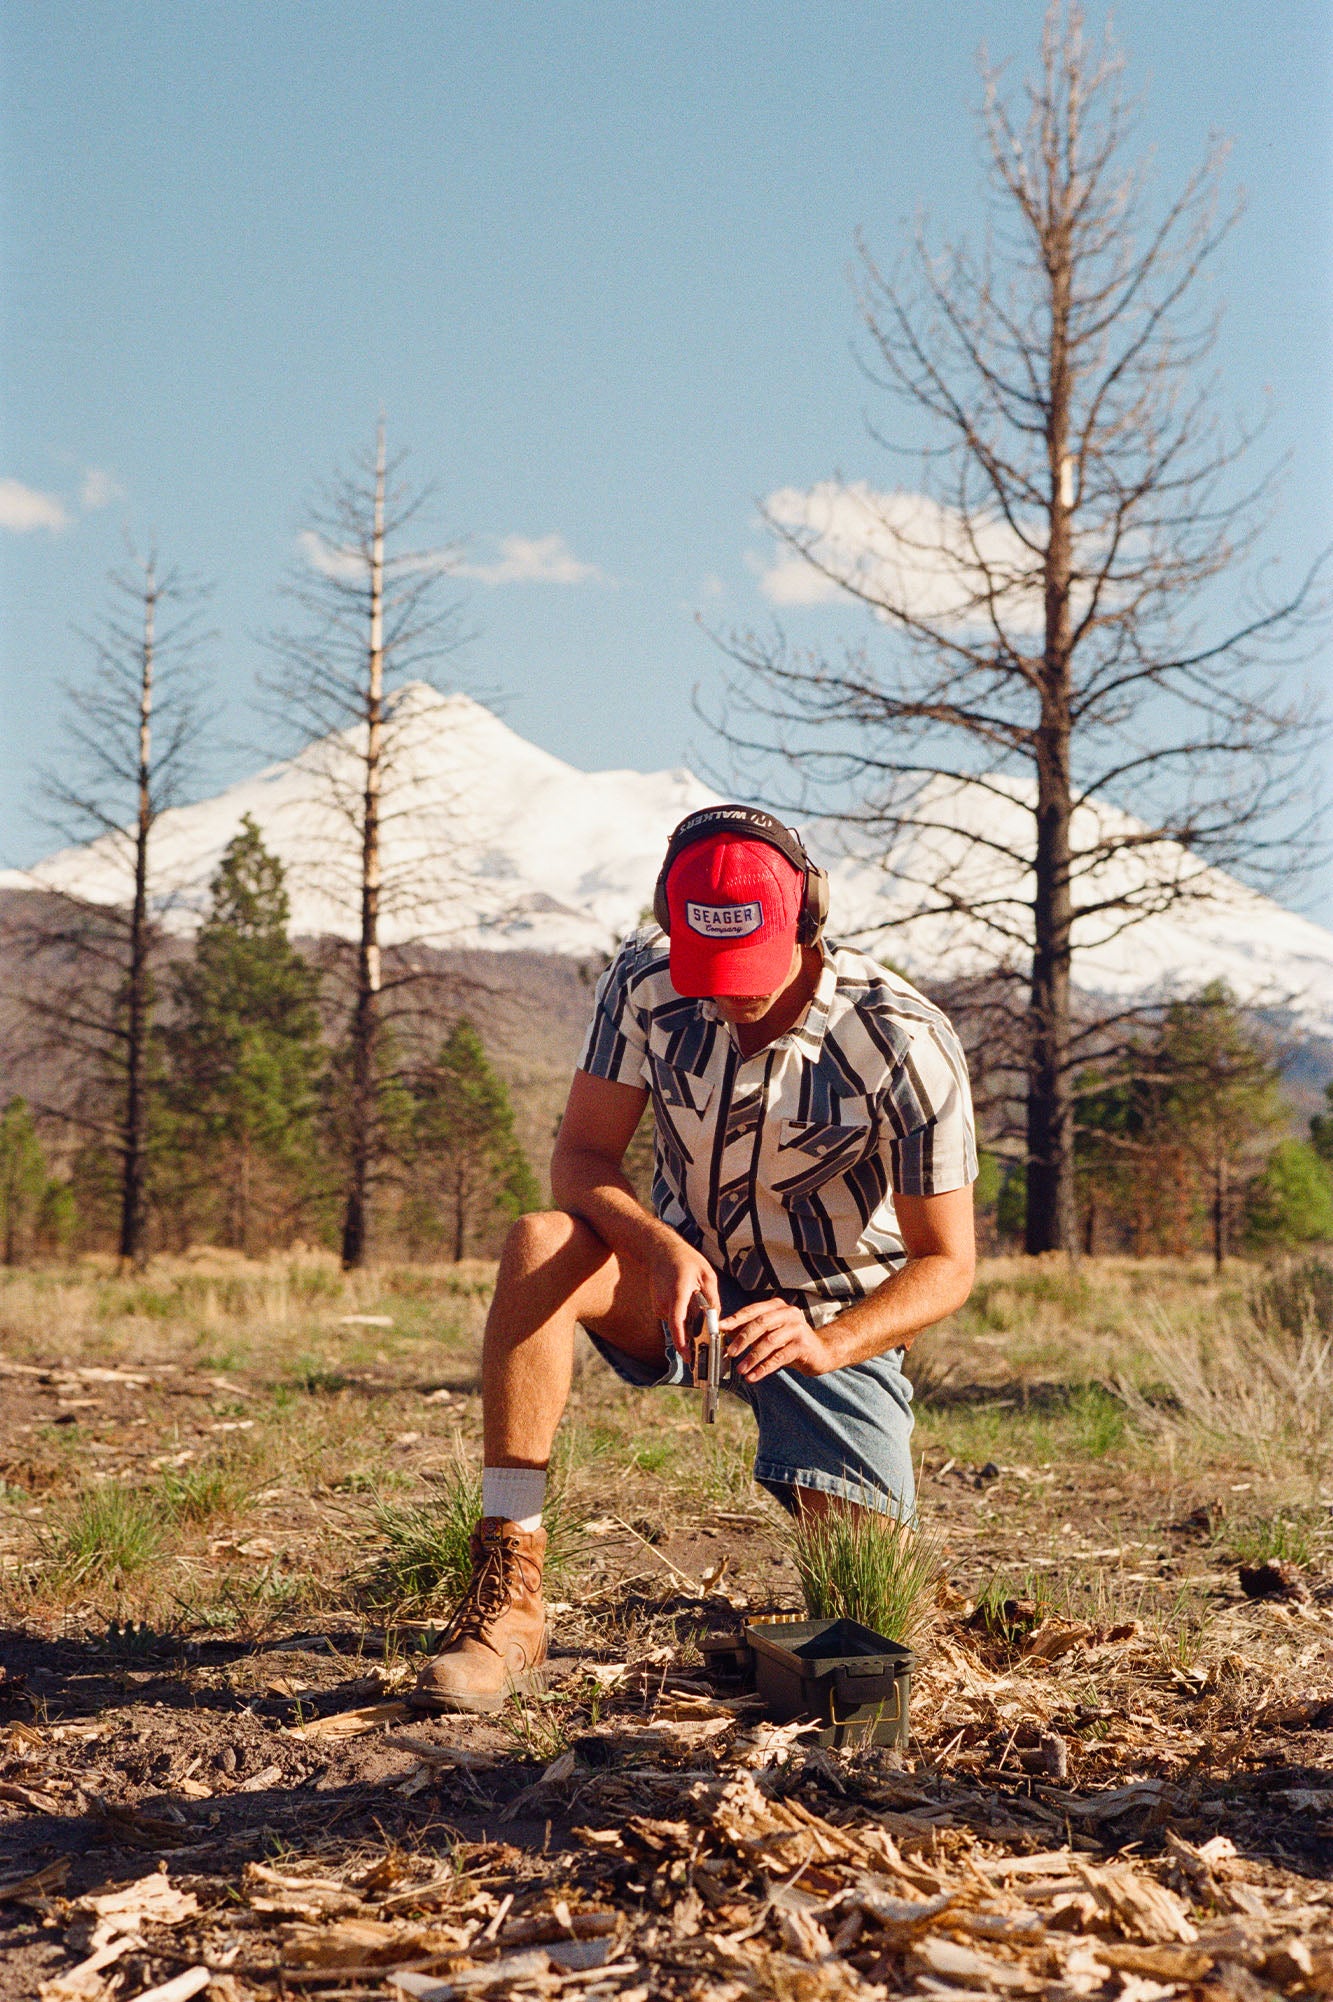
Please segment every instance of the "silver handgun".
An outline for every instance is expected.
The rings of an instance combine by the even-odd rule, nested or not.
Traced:
[[[716,1309],[703,1304],[703,1330],[694,1333],[692,1340],[692,1365],[694,1386],[703,1390],[702,1413],[703,1424],[715,1424],[723,1373],[723,1340],[720,1330],[720,1315]],[[702,1303],[702,1295],[695,1298]]]

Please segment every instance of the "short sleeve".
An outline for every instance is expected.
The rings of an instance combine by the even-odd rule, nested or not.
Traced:
[[[972,1102],[965,1058],[955,1033],[941,1017],[932,1022],[915,1024],[908,1047],[881,1098],[888,1131],[887,1162],[891,1187],[895,1193],[927,1197],[970,1186],[978,1174]]]
[[[647,1044],[644,1026],[635,1005],[634,990],[640,976],[642,955],[632,938],[620,950],[598,982],[592,1018],[577,1067],[594,1076],[625,1085],[644,1086],[648,1082]]]

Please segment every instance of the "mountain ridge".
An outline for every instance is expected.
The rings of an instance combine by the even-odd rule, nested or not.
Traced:
[[[566,954],[585,961],[612,950],[647,906],[668,833],[683,815],[720,797],[688,770],[583,772],[528,741],[473,698],[412,683],[392,699],[390,744],[398,769],[384,828],[384,943],[415,939],[450,950]],[[1141,920],[1118,935],[1085,919],[1074,976],[1081,991],[1129,1000],[1162,999],[1221,977],[1246,1005],[1282,1011],[1316,1037],[1333,1037],[1333,933],[1164,842],[1153,866],[1191,884],[1197,899]],[[351,936],[357,928],[357,847],[352,820],[338,805],[356,793],[356,729],[322,739],[203,800],[165,811],[154,830],[152,866],[159,920],[171,931],[189,932],[206,906],[209,881],[243,814],[250,813],[287,870],[293,934]],[[1031,819],[1019,780],[1004,794],[942,779],[929,781],[932,807],[960,829],[954,849],[938,837],[904,837],[884,869],[853,825],[829,819],[806,824],[806,840],[832,877],[832,932],[887,953],[911,975],[929,982],[982,971],[996,962],[987,934],[964,916],[921,915],[907,879],[943,862],[959,888],[1022,911],[1023,873],[996,861],[979,862],[973,836],[992,826],[1017,848]],[[62,849],[27,870],[0,871],[0,889],[52,891],[96,903],[124,903],[129,895],[128,844],[106,834],[89,844]],[[1081,810],[1085,828],[1135,830],[1133,817],[1096,802]],[[1101,891],[1134,886],[1145,859],[1135,851],[1100,876]]]

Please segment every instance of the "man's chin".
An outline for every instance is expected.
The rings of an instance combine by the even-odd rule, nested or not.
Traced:
[[[757,997],[719,997],[716,1005],[725,1019],[734,1023],[756,1021],[762,1018],[771,1005],[772,996]]]

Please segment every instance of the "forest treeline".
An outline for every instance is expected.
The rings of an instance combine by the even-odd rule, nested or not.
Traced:
[[[295,1242],[337,1245],[346,1175],[348,1074],[347,1045],[329,1034],[328,973],[305,959],[289,939],[289,904],[281,865],[248,815],[228,846],[211,884],[209,907],[187,955],[158,966],[144,1079],[146,1248],[179,1250],[203,1242],[254,1254]],[[472,1022],[459,1015],[438,1043],[386,1032],[377,1043],[377,1143],[373,1170],[385,1239],[412,1256],[454,1259],[493,1252],[507,1222],[538,1201],[538,1186],[515,1134],[513,1106]],[[6,1263],[64,1251],[114,1249],[118,1241],[125,1163],[114,1141],[126,1089],[121,1041],[110,1040],[77,1079],[69,1112],[53,1122],[14,1097],[0,1116],[0,1243]]]
[[[248,816],[227,848],[212,882],[209,906],[187,953],[159,964],[145,1082],[147,1245],[159,1251],[210,1243],[253,1254],[301,1242],[338,1247],[348,1158],[348,1050],[326,990],[337,972],[315,964],[292,945],[283,869]],[[1167,1007],[1077,1091],[1077,1206],[1085,1251],[1229,1257],[1333,1238],[1333,1080],[1325,1090],[1329,1108],[1299,1132],[1277,1066],[1224,986],[1217,982]],[[541,1201],[537,1176],[517,1138],[513,1104],[473,1022],[457,1013],[446,1030],[385,1033],[377,1047],[376,1242],[402,1256],[435,1259],[495,1254],[510,1219]],[[112,1142],[127,1081],[115,1056],[84,1064],[70,1117],[58,1122],[14,1097],[0,1115],[0,1255],[6,1261],[117,1247],[123,1162]],[[994,1249],[1016,1248],[1024,1242],[1026,1185],[1022,1159],[995,1140],[983,1152],[977,1195],[984,1236]],[[652,1133],[647,1120],[632,1148],[629,1169],[646,1195]]]
[[[1077,1079],[1075,1089],[1075,1212],[1083,1251],[1182,1256],[1207,1251],[1219,1268],[1230,1254],[1258,1254],[1333,1239],[1333,1079],[1324,1087],[1328,1111],[1309,1118],[1304,1131],[1283,1091],[1281,1071],[1255,1026],[1222,981],[1214,981],[1192,996],[1175,1000],[1127,1036],[1114,1059]],[[977,1205],[1001,1244],[1024,1241],[1027,1191],[1023,1162],[983,1153]]]

